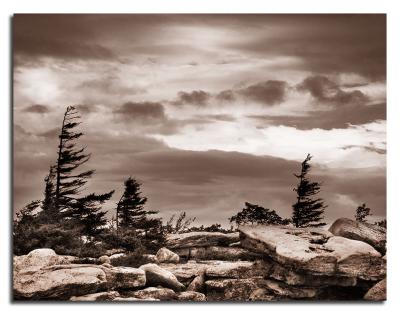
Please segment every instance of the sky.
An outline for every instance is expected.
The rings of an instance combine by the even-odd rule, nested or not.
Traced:
[[[80,112],[82,119],[81,129],[85,134],[79,141],[93,155],[84,168],[97,170],[83,193],[116,191],[113,197],[104,207],[110,217],[115,214],[115,206],[123,191],[123,182],[131,175],[142,183],[142,194],[148,197],[147,210],[158,210],[161,217],[167,218],[184,210],[191,217],[197,217],[196,224],[220,223],[227,227],[228,218],[240,211],[245,201],[275,210],[283,217],[289,218],[297,195],[293,190],[297,183],[295,176],[308,153],[312,154],[310,179],[323,183],[320,194],[327,206],[324,220],[329,223],[340,217],[353,217],[357,206],[366,203],[373,213],[372,221],[386,217],[386,15],[378,15],[50,15],[17,15],[13,16],[14,213],[29,202],[43,197],[44,178],[57,156],[57,142],[63,114],[67,106],[74,105]]]

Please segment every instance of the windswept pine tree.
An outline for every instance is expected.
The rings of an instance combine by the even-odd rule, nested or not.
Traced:
[[[144,206],[147,201],[147,197],[142,197],[140,189],[141,185],[138,181],[131,177],[130,177],[124,182],[125,188],[124,192],[121,198],[117,205],[117,228],[133,228],[138,229],[143,228],[143,223],[149,215],[156,214],[156,211],[145,211]]]
[[[297,202],[293,205],[292,222],[297,227],[318,227],[326,225],[323,221],[323,216],[326,206],[321,198],[314,197],[320,192],[321,184],[317,182],[313,182],[307,177],[311,167],[310,162],[312,157],[309,153],[301,165],[301,170],[300,174],[294,174],[299,180],[297,187],[293,189],[297,194]]]
[[[363,222],[367,221],[366,220],[366,217],[371,215],[370,213],[371,209],[365,206],[367,205],[365,203],[360,206],[357,207],[355,217],[356,221]]]
[[[55,172],[56,174],[55,201],[56,208],[60,211],[64,211],[68,212],[68,209],[71,209],[77,195],[81,192],[81,188],[87,183],[87,179],[91,177],[94,174],[95,170],[90,170],[76,174],[75,170],[89,160],[91,154],[85,154],[85,148],[78,148],[75,141],[81,137],[84,133],[75,131],[75,128],[80,125],[78,112],[74,106],[68,106],[65,112],[59,137],[58,155]]]
[[[56,222],[59,220],[60,216],[55,204],[55,183],[54,185],[55,177],[55,166],[50,166],[48,175],[44,178],[45,183],[44,198],[42,202],[42,211],[40,215],[42,221],[49,222]]]

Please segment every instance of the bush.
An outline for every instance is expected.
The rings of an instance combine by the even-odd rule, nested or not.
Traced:
[[[124,266],[137,268],[144,264],[148,263],[148,260],[144,255],[146,251],[143,247],[138,247],[135,251],[130,253],[125,256],[120,257],[112,260],[112,265],[115,266]]]

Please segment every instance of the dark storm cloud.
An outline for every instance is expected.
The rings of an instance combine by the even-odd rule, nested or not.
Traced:
[[[384,103],[369,105],[364,105],[356,102],[341,106],[336,106],[329,110],[317,110],[310,113],[306,116],[278,116],[256,115],[247,116],[254,119],[258,122],[258,127],[261,128],[273,125],[281,125],[288,126],[303,130],[308,130],[318,128],[328,130],[336,128],[346,128],[350,125],[359,125],[369,123],[378,120],[386,120],[386,104]]]
[[[161,103],[153,102],[127,102],[118,108],[113,111],[115,114],[119,115],[121,119],[129,121],[129,120],[150,121],[150,120],[163,121],[167,120],[164,109],[163,105]]]
[[[343,91],[336,83],[330,80],[324,76],[312,76],[307,78],[297,86],[297,89],[301,91],[306,91],[310,93],[317,101],[322,102],[327,102],[341,105],[352,104],[352,105],[359,104],[363,104],[368,101],[368,97],[360,91],[358,90],[347,92]]]
[[[31,105],[24,109],[24,112],[32,113],[36,113],[41,114],[48,113],[50,111],[48,107],[44,105],[36,104],[35,105]]]
[[[248,86],[248,87],[238,90],[237,93],[242,95],[249,99],[253,100],[262,104],[271,105],[279,104],[284,101],[287,85],[287,83],[283,81],[271,80],[267,80],[269,81],[262,82]]]
[[[188,92],[180,91],[177,96],[177,101],[174,102],[174,104],[179,105],[187,105],[200,106],[206,106],[211,97],[211,94],[207,92],[200,90],[193,90],[195,91]]]
[[[87,15],[45,14],[16,14],[13,18],[13,47],[14,51],[17,56],[21,56],[35,57],[46,56],[58,58],[95,59],[109,59],[115,56],[110,50],[95,42],[96,34],[96,24],[90,24],[90,20]]]
[[[272,15],[258,16],[253,27],[247,30],[248,38],[242,42],[234,42],[228,45],[243,52],[265,57],[282,56],[298,57],[302,62],[302,69],[318,73],[356,73],[367,76],[373,79],[385,79],[386,71],[386,15],[382,14],[329,14],[303,15]],[[273,32],[266,32],[267,28]],[[259,25],[259,29],[254,26]]]
[[[231,102],[235,100],[237,98],[232,90],[225,90],[220,92],[216,95],[216,98],[221,101]]]

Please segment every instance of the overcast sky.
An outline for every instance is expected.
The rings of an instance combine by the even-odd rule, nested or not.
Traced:
[[[353,217],[356,206],[366,203],[378,219],[384,218],[386,210],[386,19],[384,15],[16,15],[13,19],[14,85],[14,209],[18,210],[31,200],[42,198],[45,177],[49,167],[56,159],[57,141],[63,113],[68,105],[75,105],[81,111],[83,136],[81,142],[93,154],[87,166],[97,170],[85,192],[105,192],[116,190],[114,197],[104,208],[112,215],[123,188],[123,180],[132,175],[143,183],[143,194],[149,198],[147,209],[159,210],[163,218],[182,211],[196,217],[199,224],[221,223],[227,225],[227,219],[241,209],[246,201],[276,210],[281,216],[290,217],[291,207],[296,198],[293,189],[297,183],[293,173],[299,171],[300,163],[308,153],[313,154],[311,178],[323,182],[321,195],[327,202],[326,219],[328,223],[339,217]]]

